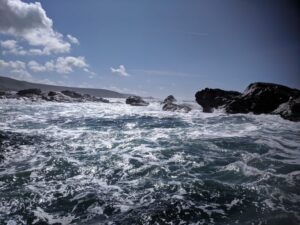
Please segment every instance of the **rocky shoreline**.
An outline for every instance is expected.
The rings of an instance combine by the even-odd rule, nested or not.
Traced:
[[[0,99],[15,99],[31,101],[35,102],[45,100],[43,101],[58,102],[66,103],[87,102],[98,102],[109,103],[109,100],[100,97],[96,97],[88,94],[82,94],[72,91],[67,90],[59,92],[60,91],[49,91],[48,93],[44,93],[39,89],[24,89],[26,90],[21,90],[17,92],[11,91],[1,91],[0,94]]]
[[[235,91],[228,91],[220,89],[216,89],[206,88],[195,93],[196,102],[203,107],[202,108],[203,112],[210,113],[214,111],[214,109],[222,109],[229,114],[243,113],[264,114],[272,114],[279,115],[283,118],[292,121],[300,121],[300,90],[291,88],[277,84],[256,82],[249,85],[243,93]],[[51,91],[44,93],[39,89],[25,89],[17,92],[9,91],[0,91],[0,99],[21,99],[34,102],[43,100],[43,101],[68,103],[87,102],[96,102],[109,103],[109,100],[103,98],[68,90],[60,91]],[[184,104],[178,104],[177,101],[173,95],[170,95],[161,102],[163,111],[180,112],[189,113],[192,109],[191,105]],[[147,102],[138,96],[128,96],[125,103],[132,106],[148,106],[150,102]]]
[[[196,93],[195,95],[197,103],[202,106],[204,112],[213,112],[214,109],[223,108],[225,112],[231,114],[242,113],[265,114],[275,114],[279,115],[283,118],[292,121],[300,121],[300,90],[294,89],[281,85],[269,83],[265,83],[257,82],[258,83],[253,83],[248,86],[243,93],[232,91],[227,91],[219,89],[214,89],[206,88]]]

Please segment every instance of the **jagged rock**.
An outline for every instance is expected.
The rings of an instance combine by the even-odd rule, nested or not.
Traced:
[[[267,113],[271,113],[278,108],[280,104],[287,102],[291,97],[296,98],[300,96],[300,91],[296,89],[292,89],[288,87],[282,85],[267,83],[251,83],[244,92],[242,96],[234,99],[229,103],[225,107],[226,112],[231,113],[247,113],[252,112],[255,114]]]
[[[5,96],[7,94],[3,91],[0,91],[0,96]]]
[[[173,103],[177,101],[173,95],[168,95],[170,96],[166,97],[162,103],[162,104]]]
[[[73,91],[65,90],[63,91],[61,91],[61,93],[72,98],[83,98],[83,95],[79,93]]]
[[[148,106],[149,104],[148,102],[144,101],[141,97],[137,96],[129,96],[126,100],[126,104],[128,104],[134,106]]]
[[[50,91],[48,94],[48,96],[44,96],[44,98],[43,99],[47,101],[64,102],[74,102],[73,98],[72,98],[68,96],[63,94],[64,93],[54,91]]]
[[[227,91],[219,89],[214,89],[206,88],[202,90],[197,92],[195,96],[196,98],[196,102],[203,107],[203,112],[213,112],[213,109],[224,105],[228,103],[234,99],[242,95],[240,92],[232,91]]]
[[[296,99],[290,98],[289,101],[282,104],[275,110],[271,113],[275,114],[279,114],[282,118],[287,119],[293,121],[300,121],[300,97],[299,97]]]
[[[21,90],[16,93],[20,96],[26,96],[24,97],[28,96],[37,95],[41,95],[42,93],[43,92],[39,89],[24,89],[26,90]]]
[[[174,112],[175,111],[179,111],[187,113],[190,111],[191,111],[191,107],[187,105],[182,104],[182,105],[171,103],[166,103],[163,107],[162,109],[165,111],[170,111]]]
[[[265,83],[257,82],[249,85],[246,89],[243,94],[238,94],[238,92],[229,92],[218,89],[205,89],[196,93],[196,101],[203,107],[203,111],[212,111],[212,109],[217,107],[224,106],[226,113],[247,113],[251,112],[255,114],[263,114],[261,113],[270,114],[279,114],[282,118],[294,121],[300,121],[300,90],[290,88],[282,85],[269,83]]]

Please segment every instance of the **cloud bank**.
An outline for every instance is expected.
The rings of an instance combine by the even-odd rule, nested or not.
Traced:
[[[70,52],[71,47],[71,43],[79,44],[77,39],[71,35],[67,36],[70,42],[66,41],[61,33],[57,32],[53,29],[53,21],[47,16],[45,11],[39,2],[31,3],[26,3],[19,0],[0,0],[0,33],[4,34],[8,34],[26,41],[29,45],[38,48],[34,49],[26,53],[39,54],[64,53]],[[10,53],[25,54],[25,52],[19,53],[22,51],[12,51]]]
[[[6,69],[11,71],[9,72],[13,74],[15,78],[23,79],[27,79],[27,80],[32,78],[31,74],[27,71],[27,68],[26,63],[23,62],[18,60],[16,61],[10,61],[0,60],[0,69]]]
[[[65,57],[59,57],[55,60],[53,60],[49,61],[44,64],[40,64],[37,62],[33,60],[28,63],[28,66],[31,71],[36,72],[49,72],[54,71],[61,74],[68,74],[74,71],[74,69],[82,69],[83,71],[91,74],[94,75],[94,73],[89,70],[89,66],[86,62],[84,57],[80,56],[78,57],[69,56]]]
[[[0,41],[1,52],[3,56],[10,54],[18,56],[32,56],[28,63],[18,60],[15,61],[0,59],[0,70],[11,73],[12,77],[33,81],[34,79],[29,72],[37,73],[48,72],[55,72],[61,74],[68,74],[72,72],[76,69],[81,69],[83,72],[88,73],[90,78],[97,74],[89,70],[89,66],[86,62],[84,57],[80,56],[63,56],[53,59],[53,54],[65,54],[70,52],[72,44],[79,45],[80,43],[78,39],[70,34],[64,35],[54,30],[53,21],[49,18],[39,2],[31,3],[27,3],[20,0],[0,0],[0,33],[10,37],[9,39]],[[51,60],[47,60],[42,63],[36,62],[34,56],[44,55],[51,56]]]

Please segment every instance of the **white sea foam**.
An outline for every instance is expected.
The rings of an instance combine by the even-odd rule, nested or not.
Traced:
[[[0,190],[14,195],[12,185],[21,193],[29,193],[28,210],[34,214],[34,222],[43,221],[50,224],[58,223],[69,224],[77,218],[76,212],[83,206],[87,218],[100,217],[109,219],[108,208],[115,214],[121,213],[125,215],[137,209],[151,207],[158,201],[166,201],[185,202],[178,211],[192,207],[209,216],[203,223],[212,223],[214,215],[228,217],[227,211],[244,205],[243,198],[233,191],[233,196],[224,203],[205,204],[212,198],[217,199],[226,188],[215,191],[210,187],[205,187],[207,179],[233,188],[235,184],[244,189],[247,197],[247,190],[255,191],[261,199],[256,199],[254,206],[284,212],[295,212],[300,199],[296,189],[299,183],[300,145],[300,125],[272,115],[227,115],[220,110],[210,114],[201,113],[200,107],[194,104],[191,113],[165,112],[161,110],[162,105],[158,102],[152,102],[146,107],[135,107],[124,104],[124,99],[112,99],[112,104],[96,103],[22,103],[14,101],[3,103],[0,107],[0,120],[1,132],[9,134],[14,142],[5,147],[4,160],[0,165]],[[22,209],[22,202],[13,202],[1,195],[0,216],[6,217],[4,221],[12,223],[23,220],[21,214],[16,213],[9,219],[13,210]],[[62,213],[53,213],[47,206],[56,207],[60,199],[72,204],[71,209]],[[275,182],[284,184],[277,189],[272,186]],[[288,207],[284,202],[292,202]],[[288,194],[285,189],[292,190]],[[233,186],[229,181],[236,182]],[[267,197],[261,197],[266,192]]]

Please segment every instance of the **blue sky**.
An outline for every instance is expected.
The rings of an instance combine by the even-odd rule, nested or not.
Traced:
[[[291,1],[252,1],[176,0],[91,0],[87,1],[79,0],[46,0],[38,1],[1,0],[0,7],[0,38],[1,42],[0,57],[0,74],[25,80],[73,86],[104,88],[146,96],[163,97],[172,94],[180,98],[193,99],[196,91],[206,87],[212,87],[242,91],[249,83],[258,81],[279,83],[300,89],[300,39],[299,30],[300,24],[299,7]]]

